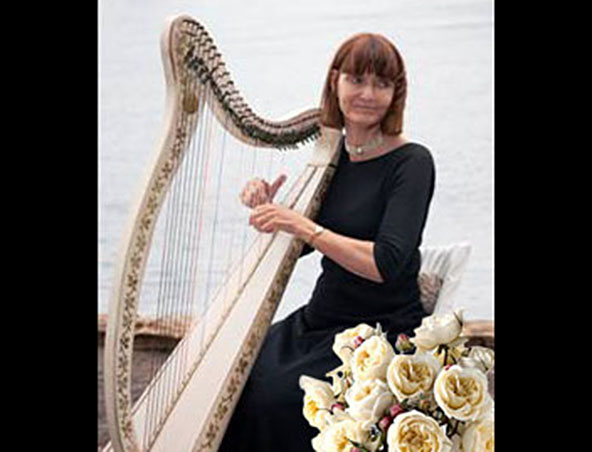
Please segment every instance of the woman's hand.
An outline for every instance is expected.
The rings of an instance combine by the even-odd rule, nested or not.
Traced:
[[[315,239],[314,248],[354,274],[382,284],[384,280],[376,265],[374,255],[374,242],[347,237],[325,229],[325,232]],[[280,231],[292,234],[297,238],[308,242],[315,230],[316,223],[299,213],[281,205],[268,203],[255,207],[251,213],[249,220],[249,224],[255,227],[259,232],[272,233]]]
[[[314,248],[348,270],[362,277],[382,284],[384,280],[377,267],[374,256],[374,242],[347,237],[325,229],[325,232],[315,239]],[[299,213],[282,205],[267,203],[254,208],[249,218],[249,224],[255,227],[259,232],[272,233],[280,231],[292,234],[297,238],[308,242],[315,230],[315,222]]]
[[[277,192],[288,177],[282,173],[271,185],[268,182],[260,178],[255,178],[247,182],[240,194],[241,202],[248,207],[253,208],[266,203],[271,203]]]
[[[272,233],[280,230],[295,235],[299,238],[303,238],[314,229],[314,223],[308,218],[293,210],[281,205],[267,203],[254,208],[249,220],[249,224],[253,226],[260,232]]]

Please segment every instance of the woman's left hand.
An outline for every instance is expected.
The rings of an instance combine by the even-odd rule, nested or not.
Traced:
[[[293,210],[278,204],[267,203],[258,206],[253,209],[249,219],[249,224],[254,226],[260,232],[272,233],[280,230],[289,233],[297,235],[303,231],[307,222],[312,222],[308,218]]]

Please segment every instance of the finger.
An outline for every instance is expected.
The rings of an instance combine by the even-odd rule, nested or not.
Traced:
[[[267,197],[266,193],[262,192],[264,191],[262,190],[257,193],[257,205],[261,205],[265,203],[267,201]]]
[[[270,203],[263,203],[261,204],[256,206],[254,210],[253,214],[257,216],[275,210],[275,205]]]
[[[250,198],[246,195],[241,195],[239,198],[242,204],[246,206],[246,207],[253,208]]]
[[[265,222],[255,222],[253,223],[253,227],[259,232],[264,232],[268,233],[270,232],[274,232],[275,228],[276,228],[273,220]]]
[[[268,196],[270,191],[271,186],[266,180],[262,180],[263,186],[263,190],[266,196]]]
[[[254,179],[248,182],[241,192],[240,197],[241,202],[248,207],[252,208],[255,203],[255,195],[258,189],[262,189],[263,187],[259,180]]]
[[[260,221],[261,216],[265,214],[266,212],[262,210],[261,209],[261,205],[257,205],[255,206],[254,206],[251,212],[250,219],[250,223],[256,223]]]
[[[261,205],[254,207],[249,218],[249,222],[250,224],[254,224],[259,223],[261,219],[263,216],[268,214],[267,210],[263,209]]]
[[[257,205],[255,197],[252,193],[248,193],[244,195],[242,199],[243,204],[252,209],[253,208]]]
[[[271,221],[267,222],[262,225],[260,229],[262,232],[271,233],[276,231],[277,227],[277,226],[272,219]]]
[[[275,216],[272,211],[272,213],[264,214],[253,218],[252,220],[252,224],[259,228],[265,225],[275,221]]]
[[[269,188],[269,192],[268,196],[270,201],[274,198],[277,192],[283,183],[286,181],[287,177],[285,174],[281,174],[273,183]]]
[[[248,192],[254,193],[260,191],[265,191],[266,189],[266,182],[265,182],[260,179],[253,179],[248,182],[245,187],[244,190]]]

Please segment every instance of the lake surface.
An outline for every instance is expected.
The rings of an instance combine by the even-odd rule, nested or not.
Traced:
[[[255,1],[118,1],[104,0],[99,3],[99,213],[98,312],[107,312],[115,262],[124,226],[128,220],[132,199],[162,129],[165,91],[159,41],[165,18],[171,14],[186,13],[202,22],[213,37],[238,88],[253,110],[269,118],[279,118],[298,110],[317,106],[329,62],[340,43],[354,33],[365,31],[383,33],[395,42],[405,58],[409,82],[405,124],[405,135],[430,147],[436,163],[436,188],[424,234],[423,245],[441,245],[466,241],[472,244],[472,254],[455,303],[466,308],[467,318],[494,319],[493,201],[493,3],[488,0],[309,1],[285,2],[267,0]],[[279,320],[307,301],[320,271],[320,253],[314,253],[299,260],[276,316]],[[277,170],[291,167],[290,157],[278,164]]]

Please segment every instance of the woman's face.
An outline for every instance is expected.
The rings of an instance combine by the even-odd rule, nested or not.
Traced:
[[[337,80],[337,93],[340,109],[344,117],[346,124],[368,127],[373,126],[381,122],[391,104],[394,94],[394,83],[390,80],[378,77],[373,73],[368,72],[360,76],[344,73],[339,73]]]

